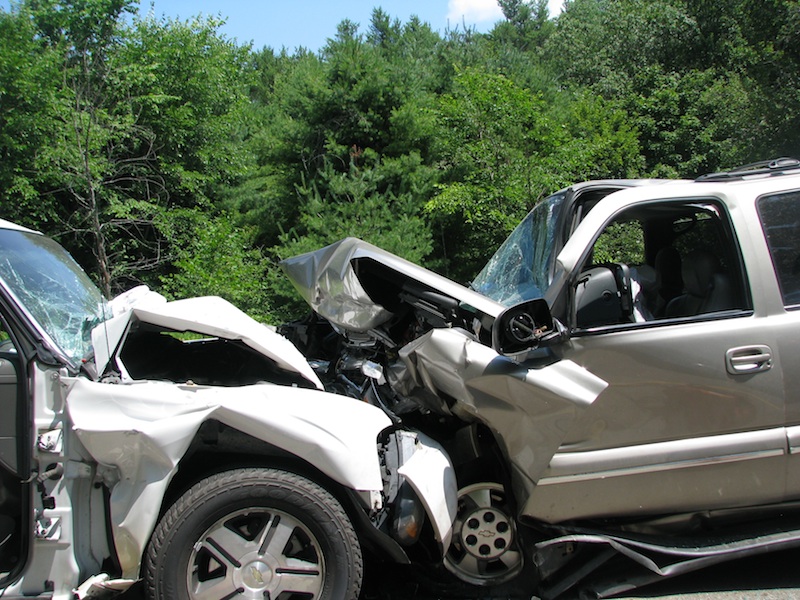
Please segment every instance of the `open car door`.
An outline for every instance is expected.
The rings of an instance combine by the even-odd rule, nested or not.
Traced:
[[[29,515],[28,484],[24,483],[29,472],[28,441],[28,404],[25,400],[25,379],[22,375],[21,362],[17,349],[2,319],[0,319],[0,416],[0,502],[0,590],[8,582],[13,581],[24,565],[28,545]]]

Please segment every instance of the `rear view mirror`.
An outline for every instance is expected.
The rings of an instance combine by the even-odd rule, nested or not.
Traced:
[[[542,299],[538,299],[521,303],[507,309],[500,314],[495,321],[492,331],[492,347],[498,353],[504,355],[514,355],[536,349],[545,342],[551,342],[560,338],[563,331],[553,319],[547,302]]]

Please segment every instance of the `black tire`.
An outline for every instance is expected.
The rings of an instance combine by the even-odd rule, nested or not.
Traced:
[[[266,468],[242,468],[213,475],[194,485],[169,508],[156,527],[146,553],[144,568],[145,592],[150,600],[194,600],[208,597],[227,598],[354,600],[358,597],[363,575],[363,564],[360,546],[350,520],[339,502],[318,484],[294,473]]]

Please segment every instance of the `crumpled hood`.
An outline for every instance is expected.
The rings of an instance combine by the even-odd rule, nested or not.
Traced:
[[[164,297],[144,286],[139,286],[113,299],[110,303],[113,317],[92,330],[92,340],[98,373],[102,373],[117,350],[132,319],[177,331],[191,331],[202,335],[231,340],[238,340],[274,361],[283,369],[300,374],[318,388],[323,390],[323,385],[306,360],[293,344],[269,327],[256,321],[227,301],[218,297],[200,297],[168,302]]]
[[[409,284],[439,293],[472,307],[483,314],[495,317],[505,308],[481,294],[357,238],[346,238],[324,248],[283,260],[280,264],[300,294],[314,311],[335,325],[348,330],[361,332],[368,331],[392,318],[392,312],[371,296],[365,288],[364,278],[371,278],[373,287],[381,288],[384,284],[401,288]]]

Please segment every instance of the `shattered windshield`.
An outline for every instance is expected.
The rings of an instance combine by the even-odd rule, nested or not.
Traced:
[[[57,243],[41,235],[13,230],[0,230],[0,278],[5,286],[36,322],[68,358],[77,363],[91,353],[91,329],[110,316],[110,312],[101,293],[71,256]]]
[[[556,194],[539,203],[515,229],[500,247],[473,281],[471,287],[480,293],[506,306],[511,306],[525,300],[541,298],[549,286],[554,259],[557,252],[555,241],[565,194]]]

